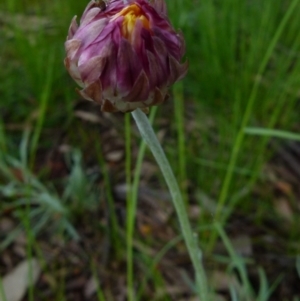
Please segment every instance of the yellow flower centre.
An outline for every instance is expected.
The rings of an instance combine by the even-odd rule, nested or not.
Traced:
[[[150,28],[149,20],[147,18],[144,14],[143,10],[136,4],[133,4],[126,7],[119,12],[114,18],[114,19],[120,16],[124,17],[122,25],[122,34],[125,38],[130,40],[131,39],[131,35],[134,29],[136,22],[139,21],[142,23],[143,27],[149,30]]]

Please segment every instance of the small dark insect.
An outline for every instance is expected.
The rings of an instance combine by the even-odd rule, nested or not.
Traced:
[[[97,0],[99,1],[96,1],[94,6],[99,8],[102,10],[100,11],[104,11],[105,10],[107,6],[106,1],[102,0]]]

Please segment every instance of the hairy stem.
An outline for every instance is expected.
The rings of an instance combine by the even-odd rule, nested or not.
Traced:
[[[184,202],[177,182],[167,158],[145,114],[139,109],[132,112],[132,115],[143,138],[146,142],[151,150],[160,168],[165,179],[172,197],[172,200],[178,217],[182,232],[189,254],[195,270],[198,293],[201,301],[208,301],[208,294],[207,281],[202,262],[202,253],[197,243],[197,236],[192,230],[187,214]]]

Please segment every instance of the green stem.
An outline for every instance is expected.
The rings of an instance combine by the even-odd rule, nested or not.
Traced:
[[[241,125],[237,134],[233,147],[229,161],[227,170],[222,186],[219,197],[215,215],[214,220],[218,222],[222,221],[222,211],[224,207],[226,201],[228,197],[229,190],[232,180],[234,169],[236,165],[237,160],[244,141],[245,129],[248,125],[258,92],[260,85],[260,81],[256,80],[254,84],[242,118]],[[287,11],[277,29],[262,60],[257,73],[257,77],[262,76],[266,69],[268,63],[270,59],[275,47],[279,39],[282,34],[284,29],[287,24],[289,19],[296,7],[300,0],[294,0],[290,5]],[[208,248],[209,252],[213,249],[215,242],[217,238],[217,233],[214,231],[211,236],[210,242]]]
[[[143,140],[140,145],[135,167],[134,172],[134,177],[132,183],[130,198],[127,205],[127,228],[126,232],[127,254],[127,276],[128,290],[130,285],[131,289],[128,294],[128,298],[134,298],[131,300],[135,300],[133,293],[134,293],[133,286],[133,276],[134,278],[133,271],[133,238],[135,221],[137,201],[138,197],[138,189],[141,172],[142,163],[146,148],[146,144]],[[157,107],[154,107],[151,112],[150,117],[150,122],[152,122],[157,111]],[[131,115],[127,114],[128,120]]]
[[[40,96],[39,112],[36,125],[33,133],[30,152],[30,166],[32,170],[34,163],[37,149],[40,136],[41,136],[42,131],[46,116],[46,113],[52,90],[51,89],[53,82],[54,65],[55,53],[53,49],[52,51],[50,51],[48,62],[45,74],[45,84],[44,88],[41,93]]]
[[[127,214],[131,211],[132,192],[131,185],[131,136],[130,117],[127,113],[125,116],[125,138],[126,146],[125,144],[126,154],[125,168],[126,172],[126,183],[127,189],[126,202]],[[133,259],[131,229],[131,219],[127,216],[126,233],[126,249],[127,271],[127,292],[129,301],[134,301],[135,299],[134,295],[133,280]]]
[[[143,138],[146,142],[151,150],[160,168],[168,186],[180,224],[183,236],[196,273],[196,280],[199,296],[201,300],[206,301],[208,300],[208,291],[206,278],[202,262],[202,253],[197,244],[196,236],[193,232],[188,218],[184,202],[178,185],[168,160],[145,114],[139,109],[132,112],[132,115]]]
[[[185,204],[188,205],[187,191],[186,180],[187,179],[186,172],[186,162],[185,147],[186,145],[184,127],[184,104],[183,89],[183,85],[181,81],[173,86],[174,98],[175,117],[177,129],[178,143],[178,156],[179,174],[178,172],[179,178],[179,183],[183,196]]]
[[[100,142],[96,141],[98,142],[95,144],[97,152],[99,163],[101,167],[103,173],[105,189],[106,193],[107,205],[108,206],[109,224],[108,230],[111,237],[112,244],[113,246],[113,250],[115,253],[117,258],[120,258],[122,252],[123,255],[122,247],[122,243],[119,236],[118,229],[118,221],[116,212],[116,208],[112,191],[112,186],[109,175],[109,172],[105,162],[103,154],[103,150],[101,149]]]

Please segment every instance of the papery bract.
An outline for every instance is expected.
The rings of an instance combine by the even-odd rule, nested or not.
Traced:
[[[131,111],[137,108],[144,108],[161,103],[166,99],[168,87],[181,78],[187,73],[188,63],[181,64],[180,62],[185,51],[185,46],[182,34],[175,32],[167,17],[166,6],[163,0],[153,0],[149,2],[145,0],[128,0],[124,4],[123,0],[113,0],[106,3],[91,1],[87,6],[81,18],[79,27],[76,22],[76,17],[73,18],[65,45],[67,56],[65,60],[65,65],[71,76],[82,88],[79,92],[83,98],[100,103],[102,111]]]

